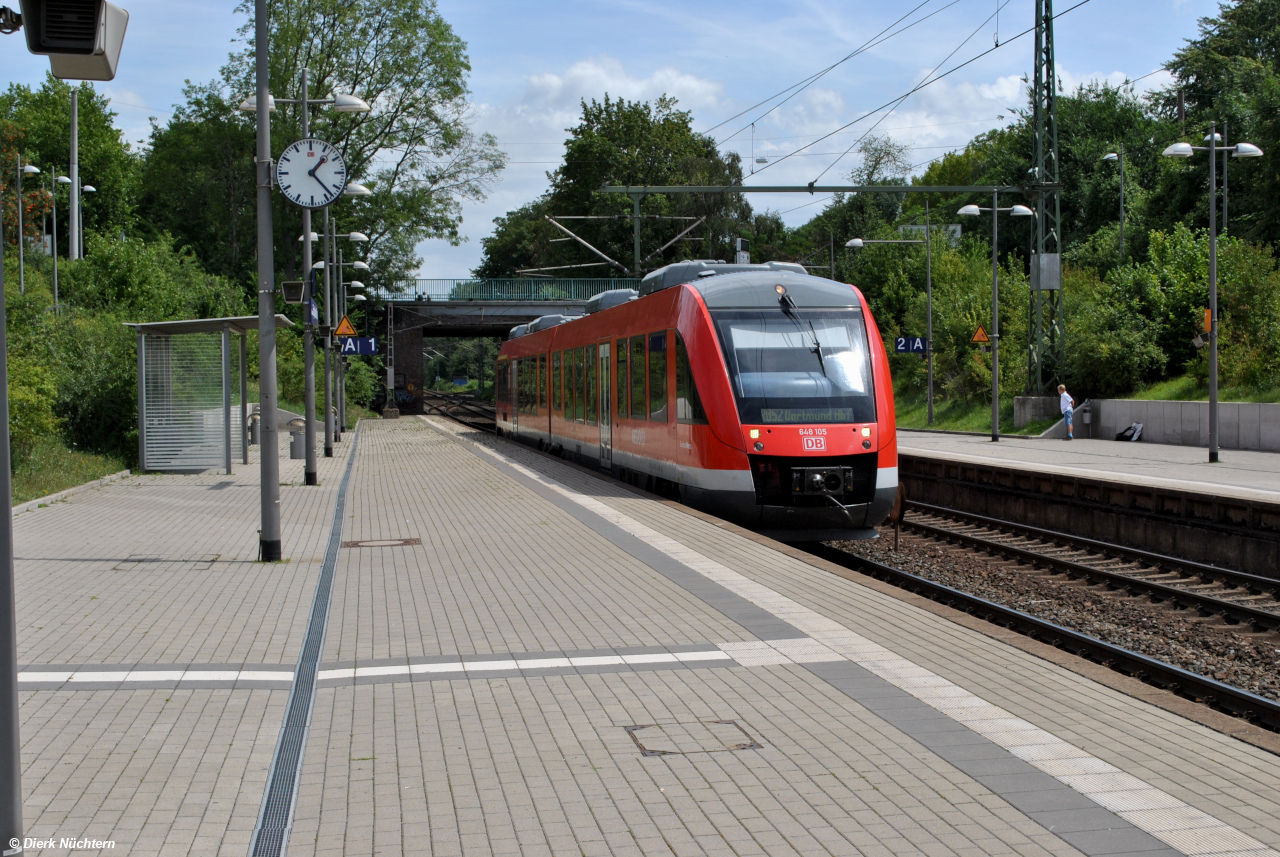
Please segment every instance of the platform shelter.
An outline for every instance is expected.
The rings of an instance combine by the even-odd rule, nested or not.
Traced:
[[[247,332],[259,328],[257,316],[249,316],[126,324],[137,334],[139,467],[143,471],[202,471],[221,467],[231,474],[233,458],[238,456],[248,464]],[[282,315],[276,315],[277,328],[293,325]],[[239,335],[238,350],[232,347],[232,335]],[[238,405],[238,430],[232,416]],[[234,374],[239,374],[239,385],[233,385]]]

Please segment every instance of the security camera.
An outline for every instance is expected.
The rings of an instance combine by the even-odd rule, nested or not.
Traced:
[[[49,56],[53,75],[61,79],[106,81],[114,79],[129,18],[127,11],[105,0],[20,0],[21,20],[30,53]]]

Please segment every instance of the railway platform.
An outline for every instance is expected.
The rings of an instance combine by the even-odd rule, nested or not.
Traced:
[[[260,853],[314,854],[745,855],[1280,855],[1280,755],[1230,733],[1248,731],[1240,721],[1184,718],[1136,680],[1101,681],[1063,664],[1063,656],[852,573],[837,574],[819,560],[527,449],[437,417],[364,422],[322,466],[320,487],[288,486],[282,492],[286,564],[255,564],[256,468],[241,474],[128,478],[16,517],[25,814],[29,836],[111,839],[114,854],[247,854],[256,835]],[[286,849],[271,848],[281,808],[290,825]],[[297,701],[314,678],[314,702],[298,719]]]
[[[1280,503],[1280,454],[1260,451],[1222,449],[1219,462],[1209,464],[1205,448],[1097,439],[1078,439],[1068,442],[1058,439],[1002,435],[1000,442],[992,442],[989,436],[899,429],[900,454],[1002,466],[1031,472],[1093,478],[1117,483],[1150,486],[1246,500]]]

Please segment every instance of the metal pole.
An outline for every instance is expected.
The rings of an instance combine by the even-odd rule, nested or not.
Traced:
[[[1118,155],[1120,179],[1120,210],[1119,233],[1119,245],[1120,263],[1123,264],[1124,258],[1124,235],[1125,213],[1125,204],[1124,197],[1125,191],[1124,168],[1124,151],[1123,146],[1121,143]]]
[[[337,416],[336,423],[336,440],[340,443],[346,426],[345,403],[345,359],[340,348],[336,355],[336,375],[335,379]],[[337,247],[336,286],[337,305],[340,311],[337,315],[342,318],[346,318],[347,308],[344,275],[344,253]]]
[[[925,200],[926,229],[925,234],[926,258],[926,293],[927,315],[926,353],[927,363],[927,424],[932,425],[934,421],[934,387],[933,364],[932,299],[931,274],[931,237],[928,196]]]
[[[641,194],[632,195],[633,207],[633,239],[634,263],[632,276],[637,278],[641,276],[640,272],[641,268],[640,241],[640,208]]]
[[[999,373],[998,354],[999,332],[998,291],[998,191],[993,191],[992,220],[993,233],[992,240],[993,288],[992,303],[992,421],[991,438],[993,442],[999,441]]]
[[[331,372],[331,364],[333,334],[332,303],[330,290],[331,252],[331,224],[328,206],[324,210],[323,273],[324,311],[324,325],[326,332],[324,339],[324,361],[323,372],[324,394],[324,457],[333,458],[333,426]]]
[[[829,229],[829,257],[830,279],[835,280],[834,259],[834,238],[833,231]]]
[[[1218,414],[1218,326],[1217,275],[1217,221],[1216,188],[1217,177],[1216,162],[1217,150],[1214,124],[1211,123],[1210,142],[1210,258],[1209,262],[1210,308],[1209,402],[1209,462],[1213,463],[1219,461]]]
[[[0,500],[4,505],[3,520],[0,524],[0,850],[6,849],[10,840],[23,840],[20,724],[17,678],[16,606],[12,519],[12,494],[8,389],[6,315],[4,302],[0,300],[0,390],[4,391],[0,399]],[[0,296],[4,294],[3,224],[0,218]],[[9,853],[23,853],[19,847]]]
[[[19,259],[20,289],[20,294],[25,294],[24,234],[23,226],[22,183],[22,160],[20,154],[16,154],[17,170],[17,239]]]
[[[303,251],[303,266],[306,299],[304,303],[304,440],[305,452],[304,485],[318,485],[316,448],[315,391],[315,350],[314,343],[315,331],[311,319],[311,304],[314,289],[313,252],[311,239],[312,225],[311,209],[303,208],[302,213]],[[309,138],[309,71],[305,66],[302,70],[301,123],[303,138]]]
[[[224,461],[227,475],[232,475],[232,436],[231,403],[230,352],[231,342],[229,324],[224,321],[222,335],[222,369],[224,425]]]
[[[1225,148],[1229,146],[1228,131],[1228,122],[1224,120],[1223,143],[1224,148],[1223,155],[1223,198],[1222,221],[1222,232],[1225,234],[1228,230],[1228,194],[1229,190],[1228,171],[1228,166],[1230,158],[1230,153]]]
[[[240,420],[242,440],[242,464],[249,465],[249,453],[248,406],[247,399],[248,393],[247,370],[247,333],[241,332],[239,346],[240,392]]]
[[[255,0],[257,172],[258,310],[259,317],[261,514],[260,558],[267,563],[282,559],[279,496],[278,400],[277,394],[275,309],[270,128],[268,46],[269,42],[267,0]],[[78,186],[73,176],[73,189]]]
[[[69,259],[78,259],[82,256],[78,230],[80,202],[80,184],[78,166],[78,90],[74,87],[71,92],[70,147],[70,164],[69,177],[71,181],[70,187],[69,240]]]
[[[53,290],[55,301],[55,312],[60,314],[58,275],[58,255],[56,198],[57,180],[57,171],[56,167],[51,170],[52,204],[53,211],[52,234]]]

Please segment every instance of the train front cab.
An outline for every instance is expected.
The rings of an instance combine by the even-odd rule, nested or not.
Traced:
[[[721,483],[730,472],[736,474],[735,485],[689,485],[681,492],[686,502],[787,542],[873,537],[891,509],[897,492],[897,455],[891,382],[883,343],[863,297],[853,286],[801,274],[749,272],[708,277],[690,284],[700,311],[680,315],[689,328],[690,351],[719,359],[699,359],[693,367],[711,419],[703,457]],[[711,450],[732,445],[741,451],[732,470],[722,470],[727,449]]]

